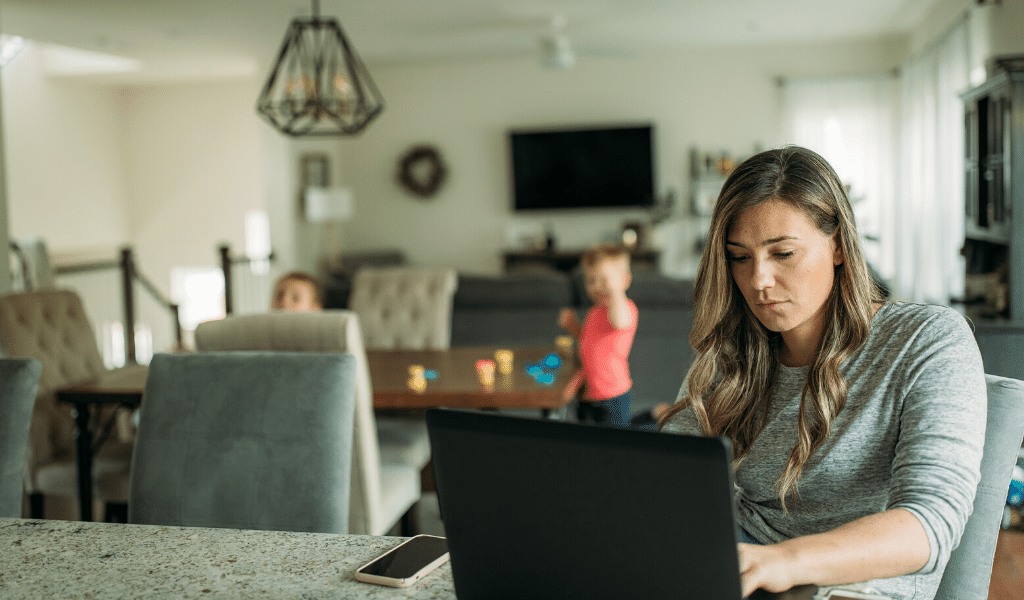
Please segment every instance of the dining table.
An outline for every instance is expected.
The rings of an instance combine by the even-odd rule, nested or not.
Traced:
[[[111,414],[102,423],[95,418],[100,415],[102,407],[114,405],[132,409],[136,408],[141,404],[148,367],[144,365],[130,365],[106,371],[95,377],[59,388],[55,392],[56,401],[72,404],[75,427],[75,450],[80,520],[91,521],[93,509],[93,489],[92,466],[94,457],[116,426],[115,415]]]
[[[418,350],[403,349],[366,351],[373,393],[374,408],[380,410],[401,410],[447,407],[473,409],[536,409],[546,416],[569,403],[564,391],[577,374],[578,366],[571,356],[563,357],[554,345],[529,347],[454,347],[446,349]],[[107,371],[96,377],[57,389],[55,393],[57,401],[72,404],[74,410],[80,520],[91,521],[93,516],[92,463],[96,453],[110,434],[114,423],[109,420],[100,424],[94,417],[102,406],[119,405],[133,410],[142,404],[148,368],[144,365],[131,365]],[[477,367],[477,361],[494,361],[493,382],[481,381]],[[511,352],[511,360],[504,372],[496,359],[498,351]]]
[[[373,389],[374,409],[421,409],[435,407],[478,409],[536,409],[546,416],[552,411],[565,407],[569,400],[566,391],[578,372],[578,366],[573,358],[561,355],[556,348],[543,346],[523,347],[468,346],[443,349],[421,349],[367,350],[367,357]],[[480,361],[493,363],[493,381],[482,380],[477,366]],[[504,351],[510,353],[510,360],[504,366],[499,358]]]

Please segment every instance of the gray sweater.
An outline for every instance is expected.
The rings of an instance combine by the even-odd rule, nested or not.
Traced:
[[[922,522],[930,543],[930,557],[924,568],[913,574],[872,582],[872,586],[885,595],[901,600],[933,598],[951,551],[957,546],[973,504],[984,440],[987,400],[982,359],[967,321],[950,308],[902,303],[887,303],[874,315],[867,343],[840,368],[849,388],[847,406],[835,419],[830,437],[810,458],[799,481],[799,498],[788,501],[789,515],[782,510],[775,485],[795,444],[799,398],[809,368],[781,368],[766,425],[735,473],[739,525],[761,543],[775,543],[794,537],[827,531],[864,516],[895,508],[907,509]],[[700,434],[692,409],[687,409],[674,416],[663,429],[671,432]]]

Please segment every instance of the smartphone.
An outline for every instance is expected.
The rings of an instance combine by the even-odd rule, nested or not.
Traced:
[[[446,538],[427,535],[417,535],[356,570],[355,578],[360,581],[393,587],[407,587],[413,584],[447,561],[449,557]]]

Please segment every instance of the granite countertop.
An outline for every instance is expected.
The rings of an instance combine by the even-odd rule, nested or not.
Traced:
[[[352,535],[214,529],[0,518],[0,597],[6,600],[52,598],[174,598],[363,599],[407,598],[418,599],[455,599],[450,567],[447,563],[410,588],[396,589],[355,581],[354,570],[399,543],[405,538]]]

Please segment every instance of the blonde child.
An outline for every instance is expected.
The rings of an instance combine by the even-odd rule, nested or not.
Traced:
[[[574,309],[564,308],[559,315],[559,325],[577,339],[582,366],[581,370],[566,392],[567,398],[575,395],[585,379],[585,391],[578,396],[577,417],[579,421],[589,421],[621,427],[629,427],[632,398],[632,382],[629,370],[628,357],[638,322],[637,306],[625,294],[632,281],[629,252],[624,248],[612,245],[599,245],[586,252],[581,259],[587,293],[594,303],[581,324]]]

